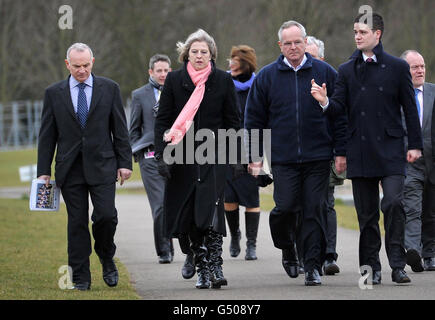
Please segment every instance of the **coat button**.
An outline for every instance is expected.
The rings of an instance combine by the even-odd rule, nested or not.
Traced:
[[[364,91],[367,89],[364,87],[362,87],[361,90]]]
[[[366,137],[365,136],[361,136],[361,140],[364,141],[366,140]]]
[[[361,113],[361,116],[365,116],[366,114],[363,110]]]
[[[383,64],[382,63],[381,68],[386,68],[386,66],[387,65]]]
[[[381,139],[378,135],[377,137],[377,141],[381,141]]]
[[[383,91],[383,87],[381,85],[379,88],[379,91],[383,92],[381,91]]]

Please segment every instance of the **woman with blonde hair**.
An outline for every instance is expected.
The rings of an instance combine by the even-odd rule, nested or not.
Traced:
[[[187,41],[178,43],[179,60],[183,65],[180,69],[169,73],[161,94],[160,103],[155,125],[155,157],[158,162],[159,173],[167,179],[165,194],[165,223],[167,235],[175,237],[189,235],[198,277],[196,287],[200,289],[209,287],[218,288],[227,284],[222,268],[222,237],[226,234],[223,199],[227,164],[220,164],[216,161],[200,161],[192,159],[202,142],[188,137],[196,137],[196,133],[200,130],[210,131],[215,139],[216,151],[217,156],[218,129],[239,129],[239,117],[236,104],[236,96],[233,82],[229,74],[216,68],[217,47],[213,38],[203,30],[200,29],[188,36]],[[174,147],[182,150],[183,161],[168,165],[170,161],[166,156],[165,148]]]

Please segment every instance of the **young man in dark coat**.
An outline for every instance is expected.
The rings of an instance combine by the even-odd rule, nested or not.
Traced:
[[[406,261],[404,243],[405,214],[403,207],[403,192],[406,161],[413,162],[421,156],[422,142],[421,132],[410,74],[409,67],[405,61],[387,54],[383,49],[381,39],[384,29],[383,18],[375,12],[370,19],[361,14],[356,17],[354,24],[355,39],[357,48],[350,60],[339,67],[339,74],[332,98],[328,101],[326,87],[313,82],[312,95],[328,112],[337,113],[346,112],[348,117],[347,149],[346,153],[347,167],[347,178],[352,180],[354,199],[360,227],[360,235],[359,254],[360,266],[369,266],[372,270],[373,284],[381,284],[381,266],[379,258],[379,251],[381,247],[381,238],[379,228],[379,183],[381,183],[384,195],[381,204],[381,209],[384,213],[385,239],[386,250],[392,272],[392,281],[399,283],[411,282],[404,269]],[[404,147],[404,131],[401,120],[401,105],[404,111],[408,133],[408,153]],[[373,25],[369,26],[367,20],[373,21]]]

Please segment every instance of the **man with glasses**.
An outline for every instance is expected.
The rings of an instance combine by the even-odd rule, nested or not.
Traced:
[[[300,235],[300,241],[304,255],[305,286],[321,285],[320,273],[325,257],[326,238],[324,205],[328,186],[331,160],[335,154],[337,171],[344,171],[346,119],[344,114],[335,117],[325,114],[317,101],[312,98],[310,92],[312,79],[326,84],[329,93],[332,94],[337,73],[329,64],[313,58],[305,51],[307,43],[305,27],[295,21],[287,21],[281,27],[278,33],[278,44],[282,53],[276,61],[263,68],[255,79],[248,97],[245,114],[245,127],[250,135],[252,129],[271,129],[271,164],[274,181],[274,199],[276,206],[271,212],[269,221],[274,246],[282,250],[282,263],[285,270],[292,279],[299,275],[299,265],[296,247],[296,234],[297,216],[302,213],[302,225]],[[249,170],[254,176],[259,174],[263,162],[255,162],[250,158]]]

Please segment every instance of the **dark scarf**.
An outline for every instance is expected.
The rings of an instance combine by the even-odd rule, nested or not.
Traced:
[[[161,91],[163,90],[163,86],[161,85],[157,82],[150,76],[149,79],[149,83],[152,87],[157,89]],[[158,113],[159,107],[159,101],[156,101],[156,103],[153,107],[153,113],[154,117],[156,117]]]
[[[162,85],[161,85],[157,82],[150,76],[149,78],[149,82],[151,85],[153,87],[161,91],[162,91],[163,87]]]

